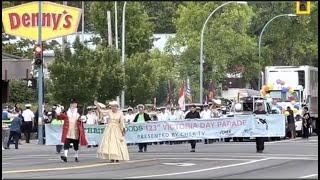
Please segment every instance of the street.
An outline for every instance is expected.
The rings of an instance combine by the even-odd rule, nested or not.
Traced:
[[[165,178],[184,179],[195,178],[240,179],[252,179],[281,178],[292,179],[301,178],[318,179],[318,137],[314,136],[307,140],[299,138],[292,140],[273,141],[265,143],[265,151],[261,154],[256,154],[255,142],[217,142],[210,144],[197,143],[196,152],[191,154],[190,149],[190,144],[164,145],[154,145],[148,146],[148,152],[144,153],[137,153],[137,146],[129,146],[130,161],[111,164],[107,161],[101,160],[96,158],[96,152],[97,148],[80,148],[79,163],[74,162],[73,153],[73,149],[69,151],[68,163],[65,163],[60,160],[60,155],[55,154],[55,147],[51,146],[37,145],[35,140],[28,144],[20,145],[17,151],[11,144],[11,149],[2,151],[2,167],[3,179],[16,178],[53,178],[57,179],[80,178],[86,178],[91,179],[102,178],[106,179],[113,178],[119,179],[126,178]]]

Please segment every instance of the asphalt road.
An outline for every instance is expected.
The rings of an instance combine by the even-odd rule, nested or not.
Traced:
[[[69,153],[68,163],[65,163],[60,160],[60,155],[55,154],[55,147],[51,146],[37,145],[35,140],[29,144],[22,143],[17,151],[11,144],[11,149],[2,151],[2,176],[4,179],[15,178],[49,178],[62,179],[75,178],[79,179],[84,178],[88,179],[133,178],[151,178],[186,179],[193,178],[232,179],[257,179],[276,178],[297,179],[301,178],[318,179],[318,137],[314,136],[307,140],[299,138],[292,140],[286,140],[269,142],[265,143],[265,151],[261,154],[255,152],[255,142],[216,142],[212,144],[208,144],[198,143],[194,154],[190,152],[190,144],[168,145],[156,145],[148,146],[148,152],[144,153],[137,153],[137,146],[129,146],[130,161],[117,163],[112,164],[104,160],[97,159],[95,155],[97,148],[82,148],[80,151],[80,162],[74,162],[73,153],[72,149]]]

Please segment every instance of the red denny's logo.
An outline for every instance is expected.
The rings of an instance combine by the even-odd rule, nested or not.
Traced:
[[[60,23],[63,22],[62,28],[70,28],[71,26],[72,15],[68,14],[67,15],[67,11],[62,11],[64,12],[60,14],[54,13],[42,13],[42,25],[43,27],[52,28],[53,30],[57,30]],[[27,27],[38,27],[38,13],[25,13],[21,16],[17,13],[9,13],[10,24],[11,30],[16,29],[20,27],[20,26]]]
[[[42,40],[46,40],[55,38],[63,36],[70,34],[76,33],[79,23],[82,11],[80,9],[49,2],[42,2],[42,11],[40,19],[42,26]],[[3,9],[2,14],[2,19],[4,27],[5,33],[26,38],[33,40],[37,40],[38,36],[39,17],[38,16],[38,2],[32,2],[9,8]]]

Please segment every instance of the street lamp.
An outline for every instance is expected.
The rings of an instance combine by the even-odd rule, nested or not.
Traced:
[[[218,7],[213,11],[212,12],[207,18],[203,26],[201,33],[201,37],[200,44],[201,42],[200,49],[200,104],[204,103],[203,102],[203,40],[204,30],[208,21],[215,12],[222,7],[226,5],[231,3],[244,4],[246,5],[248,3],[245,1],[241,1],[233,2],[235,1],[230,1],[223,4]]]
[[[259,56],[259,67],[261,64],[260,65],[261,58],[260,58],[261,56],[261,44],[262,36],[264,31],[268,25],[270,23],[275,19],[279,17],[287,16],[291,17],[295,17],[297,15],[293,14],[281,14],[279,15],[278,15],[274,17],[266,23],[261,32],[259,38],[259,54],[258,52]],[[258,84],[259,83],[258,87],[260,90],[261,86],[260,81],[260,77],[259,75],[259,80]]]

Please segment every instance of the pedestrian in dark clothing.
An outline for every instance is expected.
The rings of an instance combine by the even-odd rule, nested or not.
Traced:
[[[19,149],[18,148],[19,137],[21,132],[22,119],[19,117],[18,112],[19,114],[19,109],[16,109],[14,112],[13,117],[14,117],[11,124],[10,128],[10,132],[9,139],[7,143],[7,148],[9,149],[11,139],[13,138],[15,145],[15,149]]]
[[[262,153],[264,149],[264,144],[265,138],[263,137],[256,137],[256,149],[257,151],[255,152],[260,153]],[[267,114],[267,113],[263,108],[263,107],[262,103],[257,103],[257,110],[256,110],[252,113],[257,114]]]
[[[139,112],[135,117],[133,121],[133,122],[138,123],[143,123],[149,121],[151,121],[151,119],[149,115],[148,114],[144,112],[144,106],[142,105],[138,105],[138,108]],[[145,153],[147,150],[147,143],[138,143],[139,149],[138,153],[139,152],[144,152],[142,151],[143,149]]]
[[[288,130],[292,139],[294,139],[296,134],[295,133],[295,123],[293,110],[291,110],[291,109],[288,105],[287,110],[289,113],[289,115],[287,117],[288,126]]]
[[[196,111],[196,106],[194,105],[192,105],[190,110],[191,111],[187,113],[185,119],[200,119],[200,115],[199,112]],[[195,152],[196,142],[196,140],[190,140],[189,142],[191,145],[191,151],[189,152]]]
[[[302,120],[302,138],[308,138],[309,136],[309,130],[311,122],[310,114],[308,110],[308,107],[304,107],[304,110]]]

